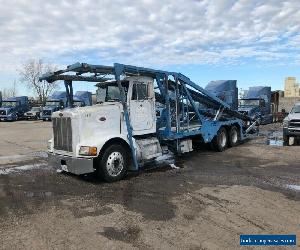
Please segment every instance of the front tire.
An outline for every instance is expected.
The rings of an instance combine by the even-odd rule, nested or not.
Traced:
[[[224,151],[227,147],[228,142],[228,138],[226,129],[223,127],[221,127],[218,132],[214,139],[213,140],[213,147],[216,151],[220,152]]]
[[[106,148],[98,164],[97,173],[98,171],[98,176],[103,178],[105,181],[110,182],[114,182],[123,179],[126,173],[129,162],[129,159],[128,154],[124,148],[120,145],[113,144]]]

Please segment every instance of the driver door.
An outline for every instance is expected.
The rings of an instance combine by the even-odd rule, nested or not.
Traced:
[[[131,125],[133,129],[133,135],[139,135],[152,133],[156,133],[156,124],[155,105],[153,85],[153,78],[149,78],[152,80],[139,78],[137,80],[133,80],[130,85],[131,91],[130,90],[131,95],[129,95],[130,101],[129,99],[130,117]]]

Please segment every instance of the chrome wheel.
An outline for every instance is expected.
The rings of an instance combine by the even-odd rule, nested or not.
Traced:
[[[223,149],[225,147],[227,143],[227,139],[225,131],[224,133],[223,131],[220,135],[220,144]]]
[[[231,137],[231,141],[234,146],[237,142],[238,140],[238,134],[237,130],[233,129],[235,130],[232,130]]]
[[[121,173],[124,168],[124,159],[121,153],[119,152],[113,152],[108,156],[106,164],[107,172],[108,172],[110,176],[116,177],[117,176]]]

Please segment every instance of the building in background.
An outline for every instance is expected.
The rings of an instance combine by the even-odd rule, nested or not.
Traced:
[[[296,78],[294,77],[288,77],[286,78],[285,79],[284,96],[287,97],[299,97],[299,84],[296,82]]]

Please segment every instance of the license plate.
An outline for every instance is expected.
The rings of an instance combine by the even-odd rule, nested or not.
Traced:
[[[68,172],[68,170],[67,165],[61,165],[61,169],[66,172]]]

